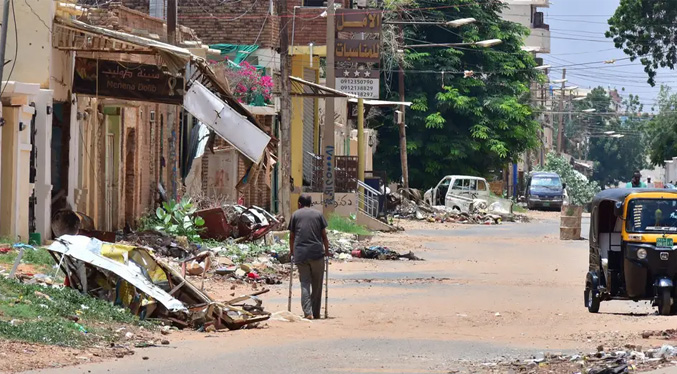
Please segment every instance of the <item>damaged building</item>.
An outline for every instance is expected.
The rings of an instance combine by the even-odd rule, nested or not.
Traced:
[[[156,207],[159,200],[174,199],[212,184],[203,177],[204,152],[228,150],[231,163],[224,178],[236,182],[224,186],[221,192],[236,201],[240,194],[248,194],[253,203],[269,207],[272,176],[270,170],[275,161],[273,123],[265,114],[256,116],[231,96],[227,82],[215,72],[207,61],[210,54],[219,54],[202,44],[192,30],[182,26],[170,31],[164,21],[113,2],[97,9],[71,2],[49,1],[47,6],[29,10],[27,4],[17,3],[17,46],[11,26],[6,57],[16,64],[4,70],[6,83],[2,96],[4,126],[0,129],[1,171],[3,176],[0,186],[0,235],[17,239],[40,241],[51,238],[53,218],[63,212],[81,228],[109,232],[134,227],[138,219]],[[255,183],[268,188],[267,192],[251,186]]]

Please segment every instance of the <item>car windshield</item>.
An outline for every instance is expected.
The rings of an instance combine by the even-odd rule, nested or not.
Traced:
[[[547,187],[561,187],[561,182],[559,177],[534,177],[531,184],[532,186]]]
[[[626,228],[628,232],[677,232],[677,199],[634,199],[629,201],[627,211]]]

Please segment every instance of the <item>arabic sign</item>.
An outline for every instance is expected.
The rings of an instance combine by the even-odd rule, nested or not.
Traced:
[[[73,86],[74,93],[123,99],[163,103],[179,105],[183,104],[184,81],[183,77],[176,77],[166,74],[156,66],[134,63],[125,63],[107,60],[101,60],[77,57],[75,63]]]
[[[381,40],[366,40],[344,39],[337,39],[335,43],[335,60],[338,62],[363,62],[378,63],[380,60],[380,48]]]
[[[356,193],[336,193],[334,202],[333,204],[336,214],[346,217],[357,214],[357,210],[358,206]],[[322,193],[309,193],[312,200],[311,208],[320,212],[323,212],[324,204],[322,200],[323,196]]]
[[[336,89],[343,92],[352,94],[364,99],[379,99],[379,80],[377,74],[376,79],[355,78],[349,77],[336,77]]]
[[[372,12],[368,12],[364,10],[352,9],[336,9],[336,30],[340,32],[356,32],[379,33],[381,32],[381,27],[382,15],[381,11]]]

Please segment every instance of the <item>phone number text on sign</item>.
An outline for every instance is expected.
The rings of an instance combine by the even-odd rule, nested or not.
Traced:
[[[336,89],[342,92],[352,94],[365,99],[379,99],[379,79],[350,78],[336,78]]]

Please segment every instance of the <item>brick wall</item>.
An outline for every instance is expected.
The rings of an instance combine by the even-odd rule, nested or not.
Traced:
[[[84,21],[90,24],[133,34],[145,36],[156,35],[162,40],[166,40],[166,28],[164,20],[148,16],[148,1],[145,2],[145,6],[136,0],[122,3],[113,2],[104,7],[98,8],[90,8],[85,17]],[[196,41],[198,39],[194,31],[184,26],[179,28],[177,36],[179,42],[186,41]]]
[[[192,28],[205,44],[227,43],[232,44],[257,44],[263,48],[276,48],[279,36],[279,18],[274,16],[270,15],[270,2],[263,0],[243,0],[236,2],[226,2],[215,0],[184,0],[179,3],[178,15],[180,24]]]
[[[256,205],[270,211],[271,191],[266,182],[265,170],[262,169],[256,181],[245,186],[239,193],[234,190],[232,194],[235,201],[242,195],[246,206]],[[212,154],[208,148],[202,158],[202,190],[206,195],[208,191],[209,176],[217,172],[214,170],[209,170],[209,159]],[[245,174],[247,170],[243,156],[240,155],[238,159],[238,174],[236,177],[236,182],[240,180]],[[273,116],[257,116],[257,119],[263,124],[266,129],[272,129],[274,118]],[[214,149],[228,149],[232,147],[226,143],[223,139],[217,136],[214,142]]]
[[[326,41],[326,18],[319,16],[325,10],[321,8],[297,8],[294,16],[294,6],[302,6],[302,0],[288,0],[288,10],[286,14],[278,15],[277,8],[277,0],[273,1],[273,16],[270,15],[270,2],[263,0],[243,0],[236,2],[224,2],[220,0],[182,0],[178,6],[178,15],[180,24],[194,30],[197,36],[206,44],[226,43],[233,44],[257,44],[263,48],[279,49],[279,33],[281,22],[289,22],[290,44],[292,40],[292,28],[294,45],[307,45],[312,42],[316,45],[324,45]],[[148,14],[149,10],[149,0],[123,0],[122,3],[125,7]],[[340,1],[344,7],[349,4],[349,0]],[[85,0],[90,3],[96,0]]]

